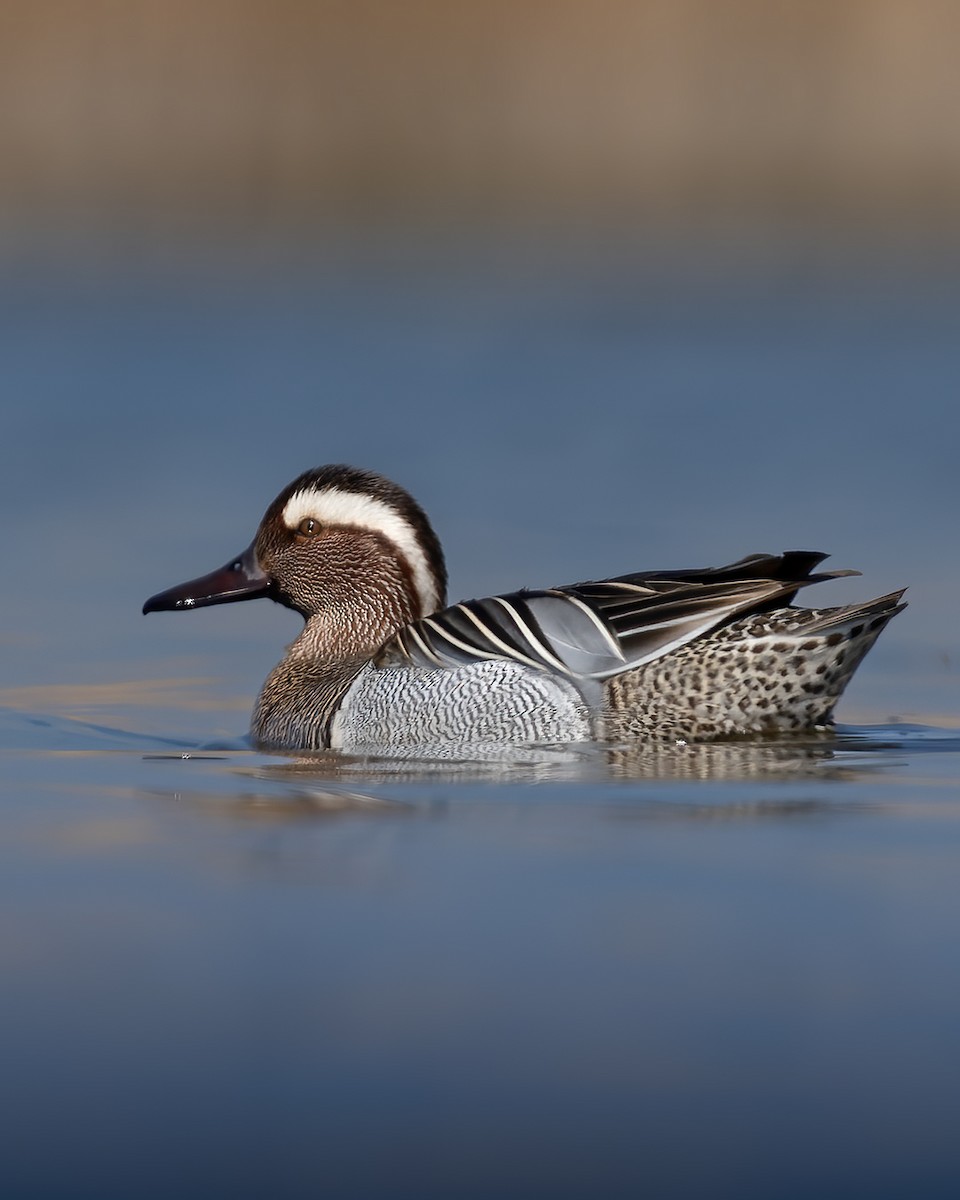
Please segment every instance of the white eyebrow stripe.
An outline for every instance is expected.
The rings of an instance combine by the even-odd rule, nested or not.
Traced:
[[[312,518],[323,524],[359,527],[380,534],[391,542],[409,563],[423,616],[434,612],[441,602],[428,559],[416,531],[410,523],[390,505],[374,497],[333,487],[302,489],[291,496],[283,508],[282,521],[288,529],[295,530],[304,518]]]

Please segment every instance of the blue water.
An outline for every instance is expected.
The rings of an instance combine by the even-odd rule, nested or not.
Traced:
[[[947,270],[833,255],[705,264],[636,248],[620,254],[505,248],[453,255],[417,247],[265,263],[20,264],[0,283],[0,494],[5,520],[0,647],[0,985],[4,1194],[15,1196],[637,1196],[955,1195],[957,1176],[960,841],[960,699],[955,608],[960,284]],[[253,696],[298,622],[268,602],[142,618],[145,596],[218,565],[247,545],[266,504],[295,473],[330,460],[379,469],[412,489],[432,516],[449,555],[453,598],[655,567],[707,565],[765,549],[820,548],[865,575],[817,589],[834,604],[909,586],[910,607],[890,625],[842,701],[838,739],[798,745],[552,751],[502,768],[257,755],[243,740]]]

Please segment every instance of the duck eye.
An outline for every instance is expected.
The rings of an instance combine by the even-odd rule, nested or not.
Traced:
[[[298,524],[298,533],[306,537],[315,536],[319,531],[320,527],[319,522],[312,518],[305,518]]]

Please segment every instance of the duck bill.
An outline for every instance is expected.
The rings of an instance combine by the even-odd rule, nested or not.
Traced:
[[[210,574],[191,580],[150,597],[143,606],[143,613],[184,610],[257,598],[268,595],[270,591],[270,581],[258,564],[255,548],[252,544],[244,553]]]

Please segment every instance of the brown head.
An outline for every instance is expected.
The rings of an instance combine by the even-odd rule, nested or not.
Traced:
[[[267,509],[251,547],[223,568],[153,596],[144,605],[143,612],[188,609],[266,596],[299,612],[317,632],[315,651],[328,642],[332,657],[375,650],[399,628],[445,605],[446,574],[441,546],[422,509],[405,490],[376,474],[337,464],[308,471],[288,485]]]

